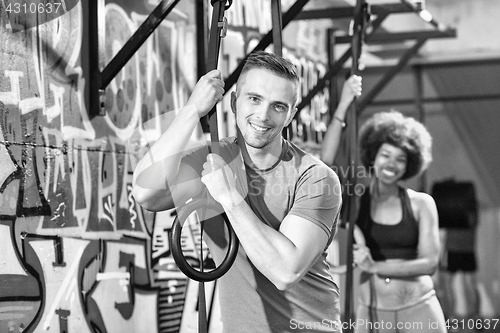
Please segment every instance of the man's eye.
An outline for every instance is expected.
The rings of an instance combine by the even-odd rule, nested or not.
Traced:
[[[287,110],[287,108],[285,106],[281,105],[276,105],[275,108],[276,111],[279,112],[286,112]]]

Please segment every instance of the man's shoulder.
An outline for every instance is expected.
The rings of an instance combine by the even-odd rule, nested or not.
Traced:
[[[197,162],[203,164],[206,160],[206,155],[212,152],[217,152],[227,161],[232,161],[239,152],[239,148],[236,142],[236,138],[232,137],[223,138],[217,142],[207,141],[198,143],[198,144],[193,146],[189,149],[184,152],[184,161],[188,161],[192,163]],[[214,146],[217,145],[217,148]]]
[[[296,144],[290,141],[285,140],[288,146],[288,151],[290,154],[300,158],[304,160],[305,163],[316,164],[324,164],[322,161]]]
[[[288,153],[296,159],[296,162],[300,169],[304,171],[309,170],[313,170],[313,171],[328,177],[331,177],[338,181],[338,177],[336,173],[319,158],[304,150],[292,142],[287,141],[289,149]]]

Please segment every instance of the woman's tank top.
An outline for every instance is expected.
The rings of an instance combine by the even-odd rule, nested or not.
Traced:
[[[371,200],[369,190],[364,194],[361,199],[359,215],[356,223],[363,233],[368,248],[370,249],[372,257],[375,261],[380,261],[388,259],[415,259],[418,255],[417,250],[418,246],[419,232],[418,223],[415,218],[412,210],[409,196],[405,187],[399,187],[399,196],[402,207],[402,220],[398,223],[394,225],[385,225],[373,221],[371,217]]]

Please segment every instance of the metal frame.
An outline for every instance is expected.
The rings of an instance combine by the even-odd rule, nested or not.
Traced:
[[[304,96],[301,101],[297,107],[299,111],[300,110],[309,104],[314,96],[318,93],[323,90],[326,84],[330,84],[330,80],[342,70],[344,65],[351,56],[352,52],[352,48],[349,48],[329,69],[321,79],[319,79],[315,87],[311,89],[308,95]],[[372,24],[372,31],[365,35],[368,36],[373,33],[377,30],[388,15],[388,13],[382,13]]]
[[[85,99],[87,103],[90,118],[105,115],[105,97],[104,90],[146,40],[155,30],[166,16],[170,13],[180,0],[168,0],[161,1],[148,17],[110,62],[105,67],[101,72],[99,57],[104,54],[104,27],[99,18],[103,19],[104,5],[104,0],[88,0],[88,7],[83,5],[83,16],[88,18],[88,20],[83,19],[83,31],[89,32],[83,36],[82,49],[87,51],[87,61],[82,60],[82,66],[87,78],[85,90]]]
[[[83,5],[83,15],[89,19],[83,21],[83,31],[89,32],[83,36],[82,49],[86,51],[87,57],[82,58],[82,67],[88,79],[85,88],[85,100],[88,107],[90,118],[105,115],[105,88],[126,64],[145,41],[154,31],[180,0],[165,0],[160,2],[144,22],[111,61],[101,70],[100,57],[104,52],[104,39],[103,24],[99,24],[99,12],[104,11],[104,0],[89,0],[88,7]],[[390,43],[413,39],[418,42],[402,56],[398,64],[391,69],[387,74],[360,102],[359,112],[364,109],[383,88],[408,62],[426,40],[433,38],[448,38],[456,36],[456,30],[448,28],[444,30],[419,31],[396,33],[375,33],[382,23],[390,14],[419,12],[423,9],[418,6],[414,6],[404,0],[399,3],[394,3],[371,5],[370,12],[378,17],[372,23],[372,30],[366,34],[365,43]],[[355,6],[346,6],[326,9],[302,11],[304,7],[310,0],[297,0],[282,17],[281,22],[275,22],[273,26],[279,26],[283,29],[294,20],[327,19],[340,19],[351,18],[354,14]],[[326,84],[331,84],[331,79],[339,73],[343,66],[350,57],[352,52],[352,47],[342,55],[329,69],[323,78],[319,79],[316,86],[303,98],[298,106],[299,111],[310,103],[313,97],[324,88]],[[206,54],[207,24],[205,1],[195,1],[197,26],[197,45],[200,53]],[[273,28],[267,34],[263,36],[258,44],[252,51],[263,50],[275,40],[278,41],[276,46],[279,51],[282,47],[278,32]],[[226,92],[234,85],[241,71],[244,60],[239,65],[225,80]],[[204,75],[204,66],[205,55],[197,58],[198,76]],[[349,43],[352,36],[339,36],[335,38],[335,43]],[[279,1],[272,0],[272,5],[280,10]],[[441,26],[433,19],[431,23],[437,28]]]
[[[380,43],[392,43],[407,40],[416,40],[415,44],[403,54],[397,65],[393,66],[381,80],[367,93],[365,93],[359,103],[358,110],[358,115],[365,109],[395,75],[404,68],[412,57],[428,39],[435,38],[449,38],[456,37],[456,30],[448,27],[444,30],[434,29],[436,30],[392,33],[375,33],[386,18],[391,14],[419,12],[421,7],[413,7],[403,3],[398,4],[383,4],[370,6],[370,12],[379,16],[371,23],[372,29],[366,35],[365,42],[373,44]],[[328,72],[318,81],[316,86],[310,90],[308,94],[304,96],[298,106],[299,111],[308,105],[316,94],[323,90],[326,84],[330,84],[332,78],[338,74],[347,60],[351,57],[352,51],[350,47],[330,68]],[[306,11],[296,17],[299,19],[322,19],[334,17],[335,18],[350,18],[354,13],[354,7],[340,7],[327,10],[316,10]],[[339,36],[335,38],[335,43],[346,43],[351,42],[352,36]],[[440,26],[434,21],[434,27]]]
[[[423,62],[418,60],[410,63],[405,70],[406,72],[421,71],[424,73],[433,69],[434,68],[442,68],[461,67],[487,65],[500,65],[500,58],[493,58],[491,59],[483,59],[451,61],[442,61],[434,63]],[[418,103],[424,104],[441,103],[454,103],[474,101],[483,101],[500,100],[500,93],[488,93],[478,94],[440,96],[432,97],[426,97],[422,95],[419,99]],[[381,107],[395,105],[403,105],[416,104],[416,100],[413,98],[400,98],[396,99],[382,99],[370,102],[370,106]],[[367,68],[369,75],[381,72],[385,72],[391,67],[382,66],[378,67]]]
[[[366,106],[377,96],[396,74],[400,72],[402,68],[404,68],[413,55],[415,55],[420,48],[427,40],[426,37],[418,40],[410,49],[406,51],[397,64],[390,69],[379,81],[375,86],[362,97],[359,103],[358,115],[362,113]]]
[[[341,6],[343,7],[328,8],[324,9],[310,10],[304,11],[296,16],[296,20],[324,19],[337,19],[350,18],[354,16],[355,6]],[[380,4],[370,5],[370,12],[374,15],[382,15],[386,13],[410,13],[415,11],[406,5],[401,3],[389,3],[387,4]]]
[[[84,34],[81,46],[86,57],[82,57],[82,66],[85,78],[87,78],[84,95],[90,119],[105,115],[105,89],[145,41],[154,31],[180,0],[162,0],[128,41],[101,72],[100,55],[104,54],[104,38],[103,23],[99,24],[99,12],[104,12],[104,0],[89,0],[88,6],[83,6],[83,17],[88,19],[83,19],[83,28]],[[205,1],[195,1],[197,26],[197,45],[199,49],[198,53],[206,54],[207,24]],[[285,28],[301,10],[309,0],[298,0],[283,16],[281,20],[276,20],[273,25]],[[254,50],[261,50],[270,45],[272,41],[276,41],[278,50],[282,49],[280,33],[272,30],[264,36]],[[241,71],[243,63],[226,79],[226,92],[234,84]],[[198,76],[205,74],[205,62],[206,56],[197,56]],[[281,12],[281,4],[272,2],[273,7]]]

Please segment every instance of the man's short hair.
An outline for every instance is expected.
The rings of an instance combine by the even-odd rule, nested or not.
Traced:
[[[297,91],[297,100],[300,90],[300,78],[297,72],[297,68],[293,63],[286,59],[280,56],[275,55],[275,54],[263,51],[256,51],[251,53],[246,60],[238,80],[240,80],[246,73],[252,69],[265,69],[270,71],[276,75],[291,81],[295,84]]]

